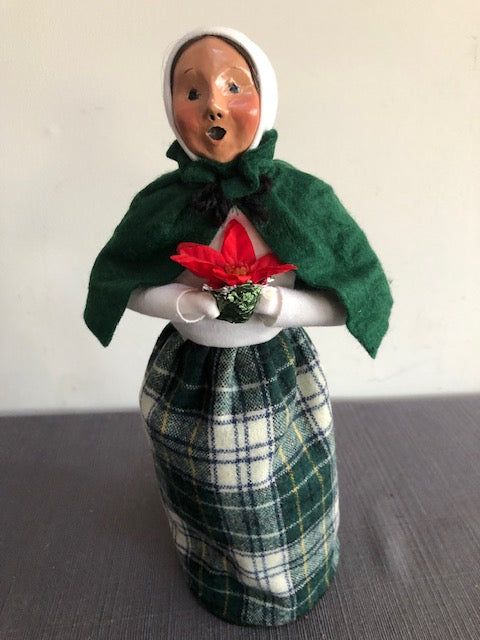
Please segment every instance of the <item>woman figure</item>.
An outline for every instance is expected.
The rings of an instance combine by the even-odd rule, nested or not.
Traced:
[[[344,324],[373,357],[388,326],[391,297],[383,271],[367,240],[325,183],[273,158],[276,132],[272,130],[277,100],[275,73],[263,52],[244,35],[230,29],[218,28],[192,31],[174,45],[165,69],[164,99],[169,121],[177,139],[166,155],[178,162],[179,168],[155,181],[136,196],[126,216],[98,257],[92,272],[85,320],[104,345],[108,344],[126,305],[139,312],[169,319],[149,360],[141,395],[141,410],[151,442],[157,476],[176,547],[192,592],[216,615],[239,625],[273,625],[286,623],[309,611],[331,582],[338,559],[338,497],[332,417],[326,382],[314,347],[302,326]],[[263,286],[246,322],[226,322],[202,275],[204,268],[246,280],[269,264],[277,275],[271,284]]]

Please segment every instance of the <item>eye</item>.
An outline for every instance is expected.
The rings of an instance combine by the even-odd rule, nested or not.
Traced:
[[[238,94],[240,91],[240,89],[238,85],[237,85],[233,82],[232,81],[229,85],[229,89],[230,93],[234,94]]]
[[[195,88],[191,88],[188,94],[188,100],[192,100],[190,101],[196,100],[199,98],[199,94],[197,90]]]

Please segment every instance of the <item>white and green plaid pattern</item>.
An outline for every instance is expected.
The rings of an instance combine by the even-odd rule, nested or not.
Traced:
[[[324,592],[333,576],[338,557],[338,502],[332,417],[326,384],[314,347],[303,329],[287,329],[267,343],[233,349],[208,348],[185,340],[169,325],[160,337],[148,365],[141,397],[142,412],[153,449],[156,471],[176,546],[191,589],[213,613],[233,623],[248,625],[271,625],[287,623],[308,611]]]

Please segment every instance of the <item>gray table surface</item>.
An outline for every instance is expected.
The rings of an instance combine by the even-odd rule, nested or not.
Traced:
[[[307,617],[286,626],[268,629],[235,627],[216,619],[195,602],[183,580],[160,501],[148,448],[138,413],[107,413],[0,418],[0,561],[0,640],[84,640],[306,639],[371,640],[394,639],[471,640],[480,638],[480,396],[379,401],[341,401],[334,403],[341,498],[341,558],[336,577],[327,594]]]

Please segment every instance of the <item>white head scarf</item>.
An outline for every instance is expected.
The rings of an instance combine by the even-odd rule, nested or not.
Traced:
[[[258,128],[249,149],[253,149],[257,147],[265,131],[271,129],[274,123],[277,109],[278,99],[277,83],[275,73],[271,64],[265,53],[253,42],[241,32],[225,27],[205,27],[196,29],[186,34],[175,43],[171,49],[165,64],[163,94],[166,112],[169,123],[179,143],[189,157],[195,161],[199,158],[190,150],[182,139],[176,127],[173,115],[171,87],[170,83],[172,66],[175,57],[180,48],[190,40],[204,36],[221,36],[235,43],[249,55],[256,71],[259,83],[260,105],[260,119]]]

